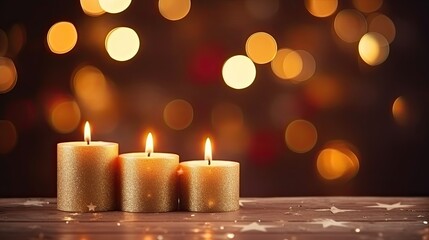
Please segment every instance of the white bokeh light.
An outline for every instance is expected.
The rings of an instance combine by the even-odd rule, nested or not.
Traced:
[[[254,81],[256,76],[256,68],[254,64],[251,59],[245,56],[241,55],[237,55],[230,58],[224,63],[222,71],[223,78],[226,84],[230,87],[236,89],[242,89],[246,88],[251,85]]]

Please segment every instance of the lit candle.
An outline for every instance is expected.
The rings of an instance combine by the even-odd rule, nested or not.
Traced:
[[[57,209],[64,211],[77,212],[104,211],[115,210],[115,183],[117,166],[118,144],[113,142],[91,141],[90,128],[89,123],[85,122],[84,137],[85,141],[77,142],[70,142],[58,143],[57,148]]]
[[[239,163],[231,161],[212,160],[211,146],[210,139],[207,138],[205,146],[205,160],[201,160],[187,161],[180,163],[179,172],[180,206],[182,210],[201,212],[222,212],[239,210]]]
[[[153,141],[152,134],[148,133],[145,152],[128,153],[119,155],[120,183],[120,202],[121,210],[129,212],[165,212],[177,210],[178,205],[177,180],[177,170],[179,163],[179,157],[177,154],[165,153],[155,153],[153,150]]]

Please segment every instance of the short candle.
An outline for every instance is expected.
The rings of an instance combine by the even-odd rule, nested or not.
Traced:
[[[113,142],[91,141],[90,127],[87,121],[85,125],[84,136],[85,141],[77,142],[68,142],[58,143],[57,148],[57,209],[64,211],[75,212],[104,211],[115,210],[116,206],[115,197],[115,183],[117,166],[118,144]]]
[[[239,163],[234,161],[212,160],[211,145],[210,139],[207,138],[205,146],[205,160],[199,160],[187,161],[180,163],[179,168],[180,202],[180,206],[182,210],[198,212],[221,212],[234,211],[239,209]]]
[[[177,210],[178,204],[177,179],[177,171],[179,163],[179,157],[177,154],[165,153],[155,153],[153,150],[153,141],[152,134],[148,133],[145,152],[126,153],[119,155],[120,204],[121,210],[129,212],[165,212]]]

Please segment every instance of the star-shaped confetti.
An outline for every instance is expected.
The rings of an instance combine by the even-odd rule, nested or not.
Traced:
[[[341,209],[338,208],[334,206],[330,207],[332,208],[326,209],[318,209],[314,211],[329,211],[334,214],[345,212],[356,211],[358,210]]]
[[[28,206],[36,206],[43,207],[43,205],[46,205],[50,203],[46,201],[34,200],[27,200],[24,202],[19,203],[15,203],[13,204]]]
[[[348,227],[345,225],[349,222],[342,222],[336,221],[332,219],[320,218],[316,219],[313,219],[313,222],[309,222],[308,224],[320,224],[325,228],[333,226],[342,227]]]
[[[87,204],[88,210],[89,211],[95,211],[95,208],[98,207],[91,202],[88,206]]]
[[[260,224],[256,222],[252,222],[252,223],[244,225],[234,225],[232,226],[241,228],[240,232],[253,231],[257,231],[266,232],[267,230],[267,228],[273,228],[277,226],[271,225],[266,225]]]
[[[406,208],[414,206],[415,205],[402,205],[401,202],[396,202],[398,203],[391,204],[375,203],[378,205],[372,206],[368,206],[366,207],[373,208],[386,208],[386,210],[390,211],[390,210],[398,208]]]

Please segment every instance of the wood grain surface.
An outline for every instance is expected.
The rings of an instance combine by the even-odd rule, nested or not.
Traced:
[[[81,240],[100,239],[132,239],[153,240],[176,239],[275,239],[286,240],[315,239],[319,240],[330,239],[399,239],[403,240],[414,239],[429,239],[429,197],[290,197],[286,198],[241,198],[239,211],[220,213],[196,213],[179,211],[166,213],[131,213],[116,211],[109,212],[73,213],[58,211],[56,207],[56,199],[52,198],[6,199],[0,199],[0,239],[77,239]]]

